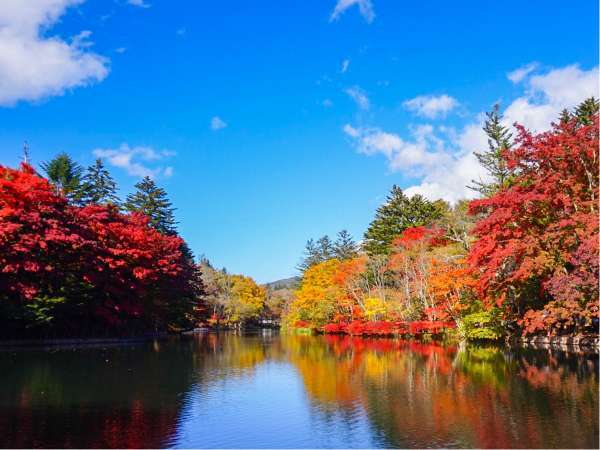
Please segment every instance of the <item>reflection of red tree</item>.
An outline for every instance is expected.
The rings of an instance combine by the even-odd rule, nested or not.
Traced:
[[[580,379],[573,373],[551,361],[542,367],[535,366],[524,358],[509,363],[497,349],[464,349],[432,343],[386,339],[370,339],[339,335],[328,335],[317,341],[322,343],[321,350],[294,355],[292,360],[300,369],[308,393],[312,400],[332,408],[334,403],[343,408],[354,408],[360,403],[376,426],[388,439],[389,446],[409,446],[455,445],[463,447],[538,447],[546,445],[589,445],[589,436],[585,431],[594,429],[594,418],[598,419],[598,405],[593,400],[596,386],[593,376]],[[565,401],[578,404],[577,415],[563,415]],[[534,393],[538,388],[543,391],[541,395]]]
[[[157,448],[166,446],[176,431],[178,412],[178,404],[147,405],[140,399],[133,399],[128,406],[109,410],[99,410],[90,404],[78,406],[76,411],[59,407],[38,409],[24,405],[10,415],[4,411],[0,416],[0,430],[3,430],[2,443],[10,447],[21,448]]]

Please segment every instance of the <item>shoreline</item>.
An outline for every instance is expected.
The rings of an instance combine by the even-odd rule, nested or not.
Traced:
[[[4,349],[28,347],[48,347],[73,346],[86,346],[122,344],[147,342],[155,340],[162,340],[179,335],[175,334],[160,333],[151,335],[134,337],[116,337],[94,338],[62,338],[40,339],[22,339],[0,340],[0,349]]]
[[[31,348],[41,349],[48,348],[76,346],[86,347],[136,344],[172,338],[188,337],[196,334],[209,333],[217,333],[230,330],[222,330],[206,328],[200,328],[177,333],[162,333],[133,337],[74,338],[40,339],[22,339],[0,340],[0,350]],[[504,341],[491,342],[488,344],[506,347],[520,347],[541,350],[550,349],[570,352],[577,351],[600,353],[600,335],[591,336],[558,336],[550,337],[544,336],[522,337],[515,337],[509,338]],[[343,333],[317,333],[325,336],[330,335],[335,335],[362,338],[374,338],[397,339],[398,335],[354,335]],[[401,339],[421,342],[427,340],[413,337],[412,339]],[[466,342],[477,345],[482,343],[474,342]],[[246,331],[256,331],[252,329]]]

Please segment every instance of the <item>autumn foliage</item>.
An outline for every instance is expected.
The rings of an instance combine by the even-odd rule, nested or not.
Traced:
[[[471,205],[471,213],[484,215],[475,228],[476,241],[469,256],[470,265],[477,274],[477,291],[487,304],[502,307],[508,317],[518,321],[527,333],[544,332],[558,334],[591,328],[598,315],[598,118],[595,114],[591,124],[583,125],[572,119],[555,125],[550,131],[535,135],[520,127],[516,146],[505,154],[508,165],[515,175],[511,185],[489,198],[474,201]]]
[[[162,330],[181,325],[190,319],[193,313],[195,293],[193,265],[183,256],[181,238],[160,233],[150,226],[146,217],[139,214],[123,214],[114,206],[93,204],[83,207],[73,205],[27,164],[17,170],[0,166],[0,303],[3,332],[11,336],[22,334],[65,335],[101,335],[111,333],[130,334]]]
[[[461,302],[472,281],[464,260],[455,256],[455,246],[449,245],[441,228],[420,226],[408,228],[393,241],[389,256],[359,257],[342,261],[334,259],[317,264],[307,269],[293,301],[289,307],[286,318],[297,327],[300,322],[303,328],[311,327],[330,334],[369,335],[373,336],[438,334],[455,327],[455,319],[462,307]]]
[[[501,159],[494,164],[502,168],[502,180],[485,191],[487,196],[470,202],[469,215],[461,214],[460,206],[446,210],[442,217],[423,225],[404,228],[383,251],[340,261],[334,259],[310,266],[304,273],[301,285],[286,314],[317,330],[333,334],[366,335],[438,334],[456,326],[463,337],[475,339],[498,339],[507,334],[573,335],[598,332],[599,238],[599,183],[598,172],[599,126],[597,113],[591,114],[566,115],[547,132],[535,134],[518,125],[515,142],[504,141],[494,154]],[[444,206],[436,202],[437,211],[444,211]],[[594,100],[589,100],[586,105],[597,105]]]

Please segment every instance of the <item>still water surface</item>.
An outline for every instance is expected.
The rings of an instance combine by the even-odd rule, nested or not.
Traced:
[[[331,336],[289,336],[274,334],[239,335],[231,334],[205,334],[182,340],[110,347],[0,351],[0,446],[5,447],[330,447],[598,447],[598,356],[555,352],[496,348],[444,346],[383,339],[366,339]]]

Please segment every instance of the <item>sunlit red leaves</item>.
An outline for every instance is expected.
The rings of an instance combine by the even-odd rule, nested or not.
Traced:
[[[0,289],[8,294],[16,301],[33,301],[36,297],[59,295],[85,298],[99,317],[113,324],[121,323],[123,318],[140,316],[144,313],[154,318],[160,313],[156,306],[159,298],[170,299],[189,294],[192,269],[181,253],[182,240],[178,237],[164,235],[149,226],[146,217],[138,214],[122,214],[113,206],[90,205],[85,207],[72,206],[29,166],[24,165],[18,170],[0,166]]]
[[[514,149],[506,153],[507,163],[516,172],[513,184],[489,198],[471,202],[471,212],[486,216],[477,223],[474,232],[479,239],[473,246],[469,258],[470,265],[478,275],[478,291],[488,303],[503,304],[509,297],[515,305],[524,305],[532,295],[547,301],[557,301],[564,306],[566,302],[579,301],[579,310],[585,310],[587,302],[598,300],[597,246],[593,250],[586,241],[598,241],[598,116],[589,126],[578,126],[575,121],[556,125],[548,132],[534,135],[519,126],[519,135]],[[580,258],[581,247],[590,247],[587,251],[594,258]],[[538,327],[530,312],[528,328],[537,331]],[[546,311],[543,316],[553,315]]]
[[[400,236],[393,240],[392,245],[395,247],[409,249],[417,245],[423,245],[429,247],[434,247],[446,245],[448,242],[444,235],[444,230],[438,227],[430,227],[419,226],[407,228]]]

